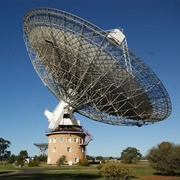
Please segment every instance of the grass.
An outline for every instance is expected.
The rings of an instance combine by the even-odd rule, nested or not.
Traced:
[[[31,168],[26,166],[17,169],[17,168],[10,166],[5,167],[4,165],[4,167],[0,167],[0,178],[1,180],[1,176],[5,174],[9,174],[7,178],[5,177],[2,178],[5,179],[13,180],[18,179],[28,179],[49,180],[57,180],[61,179],[66,180],[94,180],[102,180],[102,179],[98,172],[97,167],[92,166],[88,167],[80,167],[76,166],[68,167],[70,166],[54,167],[55,166],[35,167]],[[22,171],[20,170],[28,170],[29,172],[32,170],[37,170],[37,173],[27,173],[23,175],[19,175],[15,173]],[[40,170],[42,169],[45,171],[42,173],[38,173],[38,170]]]
[[[64,180],[96,180],[96,179],[98,180],[102,179],[100,180],[104,179],[99,175],[97,170],[95,168],[94,170],[90,169],[84,170],[86,169],[81,169],[77,170],[73,169],[74,170],[70,169],[72,170],[65,170],[61,171],[59,170],[47,171],[48,176],[47,180],[53,178],[57,177],[57,179],[60,178]]]
[[[128,166],[131,167],[134,173],[134,177],[136,177],[132,179],[135,180],[139,180],[137,179],[141,180],[154,179],[159,179],[163,180],[161,179],[170,180],[180,180],[180,177],[160,176],[162,175],[156,176],[158,174],[157,171],[150,167],[150,166],[149,162],[145,161],[146,162],[142,161],[144,162],[140,162],[136,164],[130,165]]]
[[[99,170],[98,172],[97,166],[82,167],[76,166],[64,166],[60,167],[54,166],[47,166],[33,167],[23,166],[22,168],[18,168],[11,165],[8,165],[4,166],[0,166],[0,180],[2,175],[3,177],[1,178],[5,179],[14,180],[28,179],[49,180],[57,180],[61,179],[66,180],[103,180],[103,179],[99,174]],[[154,179],[151,177],[157,173],[157,172],[150,167],[148,162],[140,162],[137,164],[133,165],[129,165],[129,166],[133,171],[134,176],[133,180],[141,180]],[[157,179],[174,180],[180,180],[180,177],[169,177],[165,176],[163,177],[158,176],[160,177]],[[27,172],[23,174],[19,174],[16,172],[20,172],[22,171]],[[4,176],[5,174],[9,175],[5,178]]]
[[[143,176],[148,175],[152,175],[156,173],[156,171],[150,167],[149,162],[145,162],[147,161],[143,162],[140,162],[136,164],[134,164],[128,166],[132,168],[135,175],[135,176],[139,176],[139,175]]]

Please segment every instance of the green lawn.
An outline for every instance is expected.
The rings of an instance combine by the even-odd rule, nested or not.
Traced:
[[[147,175],[154,175],[152,174],[156,173],[156,171],[150,167],[149,163],[145,161],[146,162],[140,162],[136,164],[130,165],[129,165],[133,170],[134,174],[137,176],[142,175],[140,176]]]
[[[26,166],[21,167],[23,168],[18,168],[11,165],[8,165],[4,166],[0,166],[0,179],[9,179],[13,180],[22,179],[28,179],[49,180],[60,180],[58,179],[67,180],[103,180],[103,178],[99,175],[98,171],[97,166],[82,167],[76,166],[64,166],[60,167],[54,166],[43,166],[30,168]],[[140,163],[133,165],[129,165],[129,167],[133,170],[133,174],[134,176],[133,180],[140,180],[155,179],[150,176],[156,175],[154,174],[157,172],[150,167],[148,162],[140,162]],[[23,175],[9,176],[13,173],[16,173],[21,171],[25,170],[29,172],[32,170],[37,170],[37,173],[27,173]],[[180,180],[180,177],[176,177],[172,178],[164,176],[165,177],[160,177],[157,179],[174,180]],[[8,174],[8,178],[1,178],[4,174]],[[44,169],[44,172],[38,172],[38,170]]]

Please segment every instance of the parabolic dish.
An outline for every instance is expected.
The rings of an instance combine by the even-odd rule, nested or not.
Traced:
[[[105,123],[116,125],[136,125],[140,126],[149,124],[166,119],[171,114],[171,102],[168,94],[162,83],[149,67],[123,43],[117,43],[114,38],[110,38],[110,31],[103,30],[81,18],[63,11],[49,8],[37,8],[28,12],[24,18],[24,27],[23,27],[25,43],[34,68],[43,82],[58,99],[63,101],[73,108],[73,112],[77,112],[91,119]]]

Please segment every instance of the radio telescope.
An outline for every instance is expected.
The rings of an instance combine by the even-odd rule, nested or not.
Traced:
[[[34,143],[35,146],[40,150],[40,154],[43,155],[45,155],[45,153],[48,148],[48,143]]]
[[[64,109],[71,113],[71,117],[76,112],[96,121],[113,125],[135,125],[139,126],[151,124],[165,119],[171,114],[171,103],[169,95],[161,82],[151,69],[132,51],[128,48],[126,38],[121,28],[117,28],[110,30],[104,30],[85,20],[72,14],[59,10],[48,8],[37,8],[28,12],[24,18],[24,38],[27,49],[34,68],[44,84],[60,101],[53,113],[46,110],[45,113],[50,123],[49,128],[52,130],[62,123]]]

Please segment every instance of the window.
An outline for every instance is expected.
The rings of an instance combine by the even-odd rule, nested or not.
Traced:
[[[69,136],[67,139],[67,142],[71,142],[71,138]]]
[[[67,147],[67,152],[71,152],[71,147]]]
[[[62,137],[60,137],[60,142],[63,142],[64,140],[64,138]]]
[[[83,138],[81,138],[80,141],[81,144],[85,143],[83,142]]]
[[[76,163],[80,161],[79,160],[76,156],[75,158],[75,161]]]
[[[56,143],[56,138],[53,138],[53,143]]]
[[[56,152],[56,147],[53,147],[53,152]]]
[[[51,143],[51,139],[49,139],[49,143]]]
[[[70,118],[70,114],[65,114],[64,113],[63,118]]]
[[[82,147],[81,150],[81,152],[85,152],[86,151],[86,147]]]
[[[84,152],[84,148],[82,146],[81,151],[82,152]]]
[[[78,138],[74,138],[74,142],[78,142]]]

